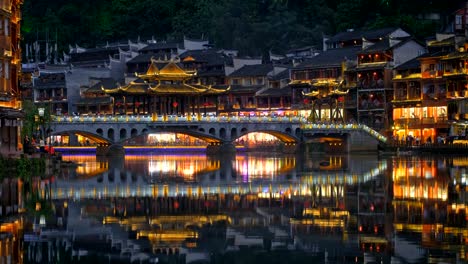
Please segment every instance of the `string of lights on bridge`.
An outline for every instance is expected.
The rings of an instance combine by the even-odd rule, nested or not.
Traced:
[[[115,122],[122,123],[132,123],[171,122],[192,122],[207,123],[211,122],[215,123],[230,122],[237,122],[241,123],[246,122],[253,122],[268,123],[272,122],[289,123],[302,123],[302,130],[332,130],[336,132],[357,131],[364,131],[380,141],[385,143],[387,139],[386,137],[364,124],[352,123],[313,123],[308,121],[305,117],[289,116],[168,116],[130,115],[119,115],[115,116],[98,115],[94,116],[70,116],[66,117],[62,116],[51,116],[52,122],[63,123],[98,123],[102,122],[111,123]]]

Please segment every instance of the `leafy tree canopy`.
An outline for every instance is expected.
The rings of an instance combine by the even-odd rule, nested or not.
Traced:
[[[329,35],[351,28],[373,28],[391,26],[400,26],[421,38],[433,35],[440,30],[448,15],[452,14],[465,1],[419,0],[243,0],[157,0],[95,0],[91,1],[73,0],[24,0],[22,33],[26,43],[40,40],[57,38],[61,49],[75,43],[85,47],[90,47],[112,41],[141,38],[146,39],[153,37],[160,40],[180,39],[184,36],[209,39],[217,47],[238,49],[243,55],[260,55],[272,51],[276,53],[283,52],[290,48],[313,45],[320,46],[323,33]],[[436,13],[443,15],[440,21],[423,20],[424,14]]]

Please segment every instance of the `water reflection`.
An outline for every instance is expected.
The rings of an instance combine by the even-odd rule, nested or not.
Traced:
[[[109,260],[113,263],[148,263],[152,261],[182,263],[194,261],[220,263],[237,261],[246,263],[280,261],[291,263],[437,263],[456,263],[467,259],[468,230],[466,226],[466,173],[468,158],[450,157],[393,157],[380,159],[376,156],[295,156],[246,154],[237,156],[171,155],[133,156],[110,159],[98,159],[88,156],[68,156],[63,159],[79,164],[65,169],[40,195],[52,204],[53,211],[46,216],[46,225],[33,233],[26,228],[25,257],[27,263],[49,262],[56,260],[86,263]]]

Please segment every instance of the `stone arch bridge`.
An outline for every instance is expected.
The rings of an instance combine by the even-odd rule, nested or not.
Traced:
[[[305,119],[297,117],[209,117],[145,116],[81,116],[67,117],[53,116],[50,125],[51,135],[81,135],[91,139],[97,143],[99,148],[106,152],[109,148],[122,147],[131,139],[153,133],[169,132],[186,134],[208,142],[207,152],[215,153],[219,151],[235,150],[233,143],[236,139],[253,132],[263,132],[273,135],[283,142],[285,152],[295,152],[300,144],[320,139],[324,142],[340,142],[340,149],[346,152],[357,150],[377,150],[378,143],[387,140],[383,136],[365,126],[354,124],[316,124],[308,123]]]

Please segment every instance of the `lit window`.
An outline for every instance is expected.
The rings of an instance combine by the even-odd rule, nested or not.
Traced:
[[[10,76],[8,75],[10,75],[9,70],[9,62],[7,61],[5,61],[5,78],[8,79],[9,79]]]

